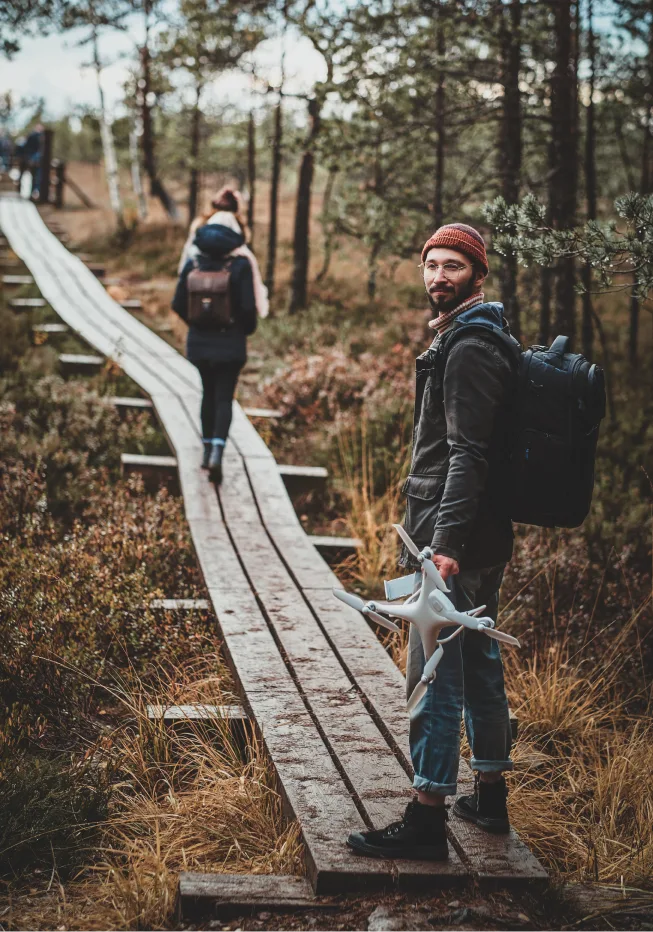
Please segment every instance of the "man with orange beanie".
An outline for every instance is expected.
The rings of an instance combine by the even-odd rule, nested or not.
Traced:
[[[405,528],[419,548],[428,547],[459,611],[486,605],[485,614],[497,619],[500,583],[513,546],[512,524],[501,506],[502,478],[508,452],[509,409],[519,345],[510,335],[501,304],[485,302],[482,287],[489,270],[484,240],[477,229],[457,222],[439,228],[423,247],[422,259],[425,288],[434,316],[429,325],[436,333],[432,346],[416,359],[416,397],[411,470],[403,490],[407,496]],[[504,771],[511,770],[511,732],[499,644],[479,633],[467,630],[447,645],[435,678],[410,719],[410,741],[416,794],[400,820],[383,829],[351,834],[347,844],[357,852],[373,856],[439,860],[447,858],[445,798],[456,794],[460,745],[460,725],[463,712],[476,780],[474,795],[458,797],[453,814],[490,832],[509,832]],[[407,669],[408,696],[421,677],[425,661],[419,634],[411,625]],[[420,566],[403,548],[401,565],[417,570]]]

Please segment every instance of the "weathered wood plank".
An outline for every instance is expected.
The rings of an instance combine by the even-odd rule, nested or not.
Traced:
[[[312,908],[329,905],[329,901],[316,897],[306,878],[287,875],[209,874],[182,872],[179,878],[177,913],[179,920],[186,922],[212,917],[223,917],[262,910],[288,910]]]
[[[106,403],[115,407],[119,415],[122,416],[129,412],[147,411],[152,413],[153,409],[152,400],[140,397],[118,396],[107,396]]]
[[[130,475],[137,474],[141,476],[146,486],[152,488],[164,484],[173,489],[178,489],[178,462],[175,456],[156,456],[139,454],[123,453],[121,457],[121,470],[124,475]]]
[[[147,714],[149,719],[155,721],[162,721],[167,724],[179,721],[215,721],[248,720],[249,718],[242,706],[233,705],[192,704],[178,705],[147,705]]]
[[[172,611],[206,611],[210,610],[210,602],[206,599],[152,599],[148,604],[149,608],[157,610]]]
[[[123,309],[131,311],[138,310],[142,310],[142,302],[138,299],[129,299],[122,301],[118,302]]]
[[[280,419],[284,416],[282,412],[278,410],[259,407],[245,407],[243,410],[246,416],[250,418],[275,419]]]
[[[288,492],[291,498],[311,492],[323,492],[326,488],[328,472],[324,467],[316,467],[292,465],[279,465],[278,469]]]
[[[19,311],[45,307],[48,303],[42,298],[14,298],[9,300],[9,306],[12,310]]]
[[[32,326],[32,332],[36,334],[41,334],[52,335],[68,333],[70,329],[66,324],[60,323],[44,323],[42,324],[36,324]]]
[[[100,371],[105,362],[104,358],[99,356],[88,354],[69,354],[60,354],[58,358],[59,366],[62,374],[70,376],[73,375],[93,375]]]
[[[361,540],[357,538],[352,538],[311,534],[309,537],[310,542],[327,561],[331,563],[335,563],[339,562],[347,557],[354,555],[362,546]]]
[[[35,284],[32,275],[25,275],[9,274],[7,275],[3,275],[1,280],[4,287],[15,287]]]

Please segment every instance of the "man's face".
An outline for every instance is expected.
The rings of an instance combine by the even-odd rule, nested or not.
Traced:
[[[485,277],[481,271],[475,270],[470,259],[462,253],[448,248],[434,247],[428,253],[424,261],[424,284],[433,310],[441,314],[454,308],[480,289]]]

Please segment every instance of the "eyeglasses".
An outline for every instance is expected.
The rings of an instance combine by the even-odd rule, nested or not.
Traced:
[[[423,267],[431,273],[437,273],[440,269],[447,280],[455,280],[464,269],[468,269],[472,266],[470,266],[453,262],[447,262],[441,265],[427,260]]]

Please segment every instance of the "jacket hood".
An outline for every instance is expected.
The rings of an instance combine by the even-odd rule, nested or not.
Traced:
[[[502,330],[506,325],[503,305],[498,302],[485,302],[487,303],[478,304],[463,312],[455,318],[455,322],[479,324]]]
[[[193,244],[204,254],[212,258],[220,258],[244,244],[245,240],[243,235],[234,231],[228,227],[220,224],[208,224],[198,228]]]

